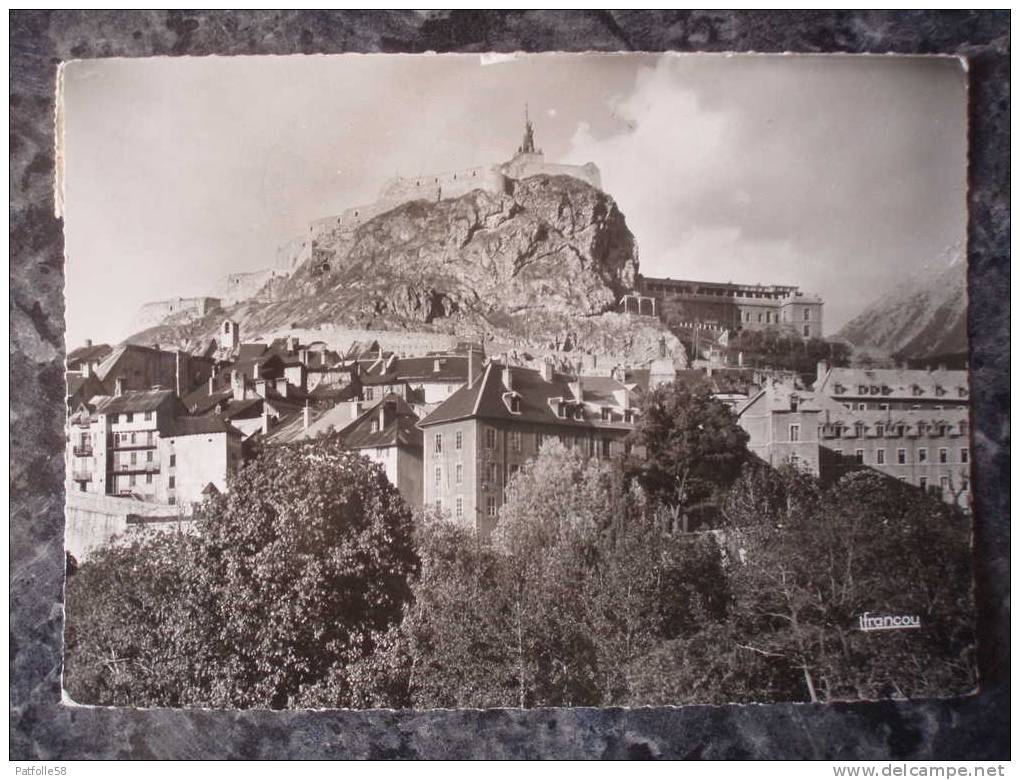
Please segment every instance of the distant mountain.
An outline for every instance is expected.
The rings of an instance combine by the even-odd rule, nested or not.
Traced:
[[[967,303],[966,288],[966,264],[961,258],[946,266],[926,269],[888,293],[843,327],[838,336],[858,347],[886,353],[901,362],[916,363],[965,359],[968,347],[966,324]]]
[[[683,352],[678,342],[658,321],[616,314],[621,296],[633,290],[638,270],[637,244],[612,196],[571,176],[538,175],[510,182],[503,191],[474,190],[454,199],[411,201],[379,215],[352,230],[339,227],[316,237],[308,259],[289,277],[272,280],[257,295],[196,321],[170,318],[129,338],[129,342],[189,343],[214,336],[225,317],[237,321],[246,337],[280,330],[338,327],[402,331],[427,331],[465,335],[482,333],[520,345],[636,356],[658,351],[658,339],[666,338],[670,351]]]

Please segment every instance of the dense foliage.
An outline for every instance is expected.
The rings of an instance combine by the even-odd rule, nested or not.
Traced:
[[[410,579],[418,565],[411,538],[412,514],[378,466],[342,450],[335,439],[323,438],[312,442],[266,449],[233,480],[228,497],[217,497],[203,506],[196,533],[149,537],[127,546],[110,546],[84,564],[68,582],[68,658],[65,681],[72,698],[89,703],[282,707],[292,704],[303,688],[372,654],[374,637],[398,620],[410,595]]]
[[[825,360],[830,366],[847,366],[853,349],[847,343],[813,337],[805,340],[794,332],[778,328],[767,328],[760,330],[749,329],[738,331],[731,336],[726,347],[725,353],[730,362],[735,364],[739,357],[745,366],[766,367],[794,372],[803,375],[815,375],[819,361]]]
[[[240,473],[227,496],[208,502],[195,532],[111,546],[81,565],[68,579],[65,686],[79,703],[289,707],[495,707],[639,705],[781,700],[819,701],[957,693],[974,686],[968,522],[959,512],[931,496],[867,470],[850,473],[828,487],[792,468],[773,470],[750,458],[728,412],[698,392],[670,386],[650,395],[640,435],[651,465],[641,471],[617,461],[591,459],[553,443],[514,478],[491,541],[431,511],[413,516],[376,466],[339,450],[331,439],[268,450]],[[856,621],[863,612],[920,616],[918,630],[861,632]],[[695,501],[715,506],[716,527],[692,533],[668,519]]]

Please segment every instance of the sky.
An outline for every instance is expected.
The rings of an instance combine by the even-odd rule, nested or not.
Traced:
[[[713,281],[794,285],[825,298],[825,333],[832,334],[871,302],[920,271],[962,257],[966,232],[966,72],[960,61],[949,58],[817,55],[585,55],[373,55],[112,59],[71,62],[63,69],[63,168],[68,344],[122,340],[140,304],[176,296],[216,295],[226,274],[270,266],[280,245],[303,233],[308,222],[374,200],[383,182],[393,175],[437,172],[506,161],[521,141],[525,103],[548,162],[596,163],[637,240],[642,274]]]

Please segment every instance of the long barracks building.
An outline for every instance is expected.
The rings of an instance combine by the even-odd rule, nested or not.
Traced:
[[[639,276],[635,293],[622,298],[622,309],[626,312],[657,317],[668,325],[675,327],[694,325],[714,327],[729,330],[759,330],[771,327],[785,327],[803,338],[821,337],[823,333],[823,301],[818,295],[801,292],[797,286],[781,285],[749,285]]]

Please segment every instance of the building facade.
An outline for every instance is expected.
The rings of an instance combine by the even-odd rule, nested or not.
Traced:
[[[823,301],[819,296],[801,292],[796,286],[780,285],[749,285],[639,276],[635,295],[626,296],[623,302],[624,310],[644,314],[651,313],[672,327],[709,326],[730,330],[761,330],[767,328],[782,328],[795,333],[802,338],[820,338],[823,334]]]
[[[588,456],[609,458],[626,454],[626,439],[638,417],[628,389],[614,379],[599,377],[565,377],[554,373],[549,362],[540,370],[520,368],[489,361],[480,377],[455,393],[418,424],[424,434],[424,504],[437,507],[456,521],[474,527],[485,539],[497,523],[499,509],[505,501],[507,486],[522,466],[537,455],[545,443],[555,439],[568,448],[578,448]]]

